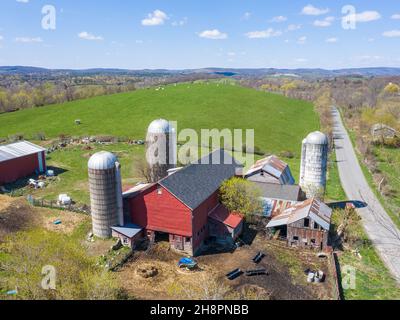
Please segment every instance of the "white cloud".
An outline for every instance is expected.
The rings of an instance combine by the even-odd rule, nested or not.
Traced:
[[[309,4],[303,8],[301,13],[304,15],[311,15],[315,16],[327,14],[330,10],[329,8],[319,8],[312,6],[314,5]]]
[[[282,35],[282,31],[276,30],[272,29],[274,28],[268,28],[270,29],[259,31],[254,31],[246,33],[246,36],[250,39],[257,39],[266,38],[277,37]]]
[[[242,20],[249,20],[251,18],[252,14],[251,12],[245,12],[242,18]]]
[[[275,23],[279,23],[284,22],[288,20],[288,18],[284,16],[277,16],[273,18],[269,21]]]
[[[19,37],[15,38],[16,43],[17,42],[24,43],[40,43],[44,41],[39,37],[32,37],[34,38],[26,37]]]
[[[206,30],[200,33],[199,32],[199,37],[208,39],[219,40],[227,39],[228,37],[228,35],[227,34],[222,32],[217,29],[212,29],[214,30]]]
[[[0,35],[0,41],[4,39],[4,37]]]
[[[327,27],[331,26],[335,19],[334,17],[330,16],[331,17],[326,17],[326,18],[322,20],[317,20],[313,22],[314,26],[319,27]]]
[[[392,38],[396,37],[400,37],[400,30],[390,30],[392,31],[387,31],[383,33],[383,36],[386,37]]]
[[[287,29],[287,31],[295,31],[301,29],[302,26],[301,25],[291,24],[290,24]]]
[[[29,3],[29,0],[16,0],[17,2],[22,3]]]
[[[145,26],[155,26],[162,25],[166,22],[165,21],[169,19],[168,15],[164,12],[160,10],[156,9],[153,13],[149,13],[147,17],[148,18],[146,18],[142,20],[142,25]]]
[[[400,14],[395,14],[391,16],[391,19],[398,20],[400,20]]]
[[[338,38],[334,37],[330,37],[332,38],[327,38],[326,41],[328,43],[334,43],[338,42]]]
[[[189,18],[185,17],[181,20],[172,22],[172,26],[176,26],[175,27],[179,26],[183,26],[187,24],[188,23],[188,19]]]
[[[381,19],[381,15],[379,12],[375,11],[364,11],[364,12],[356,14],[351,14],[343,18],[344,19],[348,21],[354,21],[358,23],[361,22],[369,22]]]
[[[303,63],[308,62],[308,59],[302,58],[298,58],[294,60],[299,63]]]
[[[236,53],[234,52],[229,52],[227,53],[229,57],[230,55],[231,57],[236,56]]]
[[[299,38],[298,39],[297,43],[300,44],[305,44],[307,40],[307,37],[305,36],[303,36]]]
[[[101,41],[105,39],[101,36],[97,36],[92,34],[85,31],[78,33],[78,37],[84,40],[95,41]]]

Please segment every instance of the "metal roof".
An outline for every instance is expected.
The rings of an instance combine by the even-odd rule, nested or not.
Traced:
[[[88,164],[88,168],[94,170],[106,170],[114,168],[117,161],[117,157],[113,154],[109,152],[103,151],[102,151],[95,154],[89,159]]]
[[[129,238],[132,238],[138,234],[144,229],[134,224],[127,224],[122,227],[111,227],[111,229],[120,234],[125,236]]]
[[[308,144],[321,145],[328,145],[329,143],[328,136],[323,133],[319,131],[316,131],[309,134],[306,139]]]
[[[273,218],[267,226],[267,228],[277,227],[278,226],[289,225],[300,220],[304,219],[308,217],[316,222],[323,228],[329,232],[331,221],[332,209],[330,208],[324,203],[316,199],[310,199],[293,206],[284,211],[283,213]]]
[[[158,183],[172,194],[192,210],[196,209],[200,205],[219,189],[223,181],[230,179],[236,175],[236,168],[243,166],[222,149],[220,149],[203,158],[196,163],[190,165],[165,178]]]
[[[6,145],[0,146],[0,162],[4,162],[10,160],[22,157],[41,152],[46,151],[46,149],[34,144],[27,141],[21,141],[19,142],[18,142]]]
[[[269,183],[255,182],[251,181],[256,188],[260,191],[263,198],[279,200],[299,201],[301,197],[301,187],[297,185],[285,185],[273,183]]]
[[[283,184],[294,184],[295,181],[292,175],[288,164],[281,160],[277,156],[273,155],[266,158],[260,160],[255,163],[247,172],[245,176],[248,178],[258,174],[262,174],[266,173],[278,181]]]

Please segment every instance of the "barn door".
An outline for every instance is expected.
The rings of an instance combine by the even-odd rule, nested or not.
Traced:
[[[181,236],[175,236],[175,249],[180,250],[182,250],[183,252],[184,248],[183,237]]]
[[[41,153],[40,151],[38,154],[39,171],[41,173],[45,172],[44,171],[43,155],[42,151]]]

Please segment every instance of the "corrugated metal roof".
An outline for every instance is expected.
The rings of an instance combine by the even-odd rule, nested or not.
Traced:
[[[329,231],[331,222],[332,209],[330,208],[324,203],[316,199],[308,199],[285,210],[282,214],[277,216],[271,220],[267,227],[270,228],[284,225],[288,225],[308,217],[312,218],[316,222],[325,229]]]
[[[0,162],[8,161],[14,159],[22,157],[41,152],[46,151],[46,149],[34,144],[27,141],[20,141],[22,142],[18,142],[6,145],[0,146]]]
[[[249,178],[257,174],[266,173],[278,181],[283,184],[294,184],[295,181],[292,175],[288,164],[279,159],[277,156],[272,155],[266,158],[260,160],[255,163],[247,172],[245,176]]]

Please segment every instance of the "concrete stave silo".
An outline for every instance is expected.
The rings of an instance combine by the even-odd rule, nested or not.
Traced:
[[[120,171],[120,165],[117,160],[116,156],[111,153],[102,151],[93,155],[88,162],[89,184],[90,190],[91,210],[93,229],[93,234],[100,238],[110,238],[112,235],[111,227],[123,224],[122,191]]]
[[[302,154],[300,176],[300,184],[309,199],[313,197],[320,198],[324,196],[326,186],[328,159],[329,141],[327,136],[321,132],[317,131],[309,134],[305,140],[303,140],[302,149]]]
[[[147,148],[146,155],[147,162],[150,168],[151,182],[156,182],[165,177],[168,176],[168,170],[175,168],[177,164],[177,143],[176,130],[171,123],[164,119],[159,119],[153,121],[148,128],[146,139],[146,144]]]

